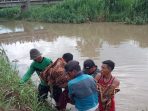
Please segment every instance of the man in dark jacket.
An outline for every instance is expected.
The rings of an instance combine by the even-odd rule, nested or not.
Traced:
[[[88,74],[91,75],[94,79],[95,77],[99,72],[100,74],[100,71],[97,66],[92,59],[88,59],[84,61],[83,66],[83,72],[86,74]]]

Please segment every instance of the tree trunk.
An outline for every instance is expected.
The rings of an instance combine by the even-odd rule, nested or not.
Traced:
[[[24,2],[21,6],[21,12],[23,13],[29,10],[30,6],[30,0],[28,0],[24,1]]]

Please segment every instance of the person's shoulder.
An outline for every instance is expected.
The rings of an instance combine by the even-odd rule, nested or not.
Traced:
[[[68,87],[71,87],[74,83],[74,79],[70,80],[68,82]]]
[[[47,57],[42,57],[47,60],[53,60],[51,58]]]
[[[36,63],[37,62],[33,61],[32,62],[30,65],[30,67],[33,67]]]
[[[52,62],[52,59],[48,57],[44,57],[44,60],[47,61]]]
[[[117,78],[113,76],[114,78],[113,84],[115,87],[119,87],[120,83],[120,82]]]
[[[96,77],[95,75],[95,80],[99,80],[101,76],[101,73],[97,73]]]
[[[93,77],[92,76],[87,74],[83,74],[82,76],[86,76],[85,77],[93,79]]]
[[[114,78],[114,82],[121,82],[116,78],[118,77],[112,76]]]
[[[81,75],[79,76],[74,78],[68,81],[68,85],[72,85],[76,84],[81,80],[83,75]]]

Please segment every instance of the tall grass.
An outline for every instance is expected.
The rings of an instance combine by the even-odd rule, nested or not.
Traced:
[[[50,105],[42,103],[39,103],[37,100],[37,94],[36,87],[35,87],[30,83],[23,86],[19,86],[19,81],[18,72],[14,70],[13,69],[9,63],[9,62],[5,61],[7,60],[3,58],[5,57],[0,54],[0,110],[5,111],[11,111],[9,110],[18,111],[53,111],[53,108],[50,107]]]
[[[61,2],[55,5],[32,6],[29,11],[25,12],[26,13],[21,13],[18,8],[1,9],[0,12],[0,17],[7,17],[11,16],[12,18],[19,19],[24,19],[32,21],[54,22],[59,23],[81,23],[91,21],[114,21],[123,22],[135,24],[144,24],[148,23],[148,0],[63,0],[63,2]]]
[[[65,0],[64,2],[50,7],[45,7],[31,8],[30,13],[31,11],[31,14],[29,18],[29,20],[37,20],[49,22],[53,22],[68,23],[82,23],[88,21],[95,21],[97,18],[99,14],[99,7],[100,2],[97,0],[93,0],[93,3],[92,0]]]
[[[137,24],[143,24],[148,23],[148,0],[134,0],[134,2],[131,7],[130,12],[128,14],[127,18],[124,20],[128,23]]]
[[[19,7],[16,7],[12,8],[6,8],[0,9],[0,18],[8,18],[13,19],[17,18],[20,14],[20,10]]]

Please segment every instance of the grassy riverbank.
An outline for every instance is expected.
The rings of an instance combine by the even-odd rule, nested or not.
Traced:
[[[53,111],[53,110],[48,104],[38,103],[37,100],[37,92],[36,87],[35,87],[30,83],[23,86],[19,86],[19,83],[18,85],[20,78],[19,79],[18,75],[17,71],[13,70],[9,63],[5,60],[3,56],[0,53],[0,111]]]
[[[28,12],[22,13],[21,12],[19,7],[12,8],[8,8],[0,9],[0,18],[5,18],[20,19],[18,20],[23,19],[31,21],[38,21],[56,23],[82,23],[91,21],[96,22],[104,21],[109,22],[121,22],[133,24],[147,24],[148,22],[148,0],[65,0],[61,3],[59,3],[55,5],[32,6]]]

